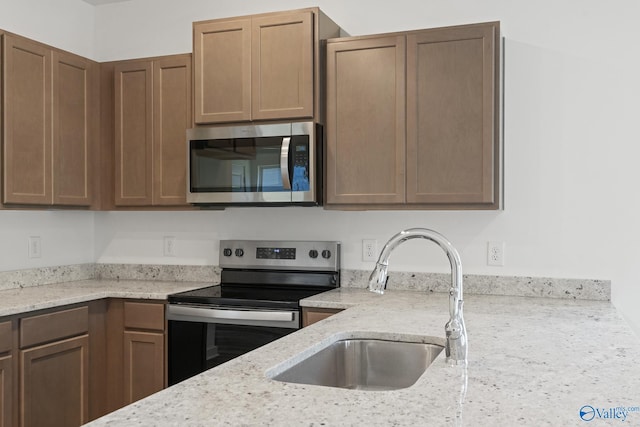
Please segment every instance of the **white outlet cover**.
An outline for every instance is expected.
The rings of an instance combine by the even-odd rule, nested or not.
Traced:
[[[377,240],[373,239],[362,239],[362,261],[373,262],[377,261],[378,253],[377,244]]]
[[[505,242],[501,241],[489,241],[487,247],[487,265],[492,266],[504,266],[505,248]]]

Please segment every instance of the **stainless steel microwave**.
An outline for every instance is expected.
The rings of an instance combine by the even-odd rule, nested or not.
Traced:
[[[229,206],[280,205],[319,205],[322,201],[322,127],[312,122],[194,128],[187,131],[188,148],[187,183],[187,202],[197,204]]]

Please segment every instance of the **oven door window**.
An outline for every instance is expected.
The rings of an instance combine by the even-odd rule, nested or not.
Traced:
[[[172,385],[198,374],[291,333],[296,329],[284,328],[264,327],[196,322],[169,321],[169,385]]]
[[[212,324],[210,323],[206,325],[207,331],[207,347],[205,353],[206,358],[205,367],[207,369],[217,366],[250,351],[251,351],[278,339],[295,331],[290,329],[267,327],[258,327],[235,325]]]
[[[283,141],[283,137],[262,137],[258,138],[245,138],[202,140],[190,140],[190,158],[191,192],[220,193],[240,192],[241,193],[276,192],[291,191],[284,188],[280,163],[281,148]]]

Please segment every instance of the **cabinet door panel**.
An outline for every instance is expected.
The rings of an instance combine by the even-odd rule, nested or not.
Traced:
[[[90,177],[91,141],[93,134],[91,122],[94,118],[91,109],[93,100],[94,76],[93,64],[88,60],[74,55],[54,51],[53,62],[53,116],[53,164],[54,204],[63,205],[91,205],[91,181]]]
[[[404,201],[405,193],[405,36],[376,38],[327,44],[327,204],[355,204],[398,203]]]
[[[252,119],[268,119],[306,117],[313,117],[313,15],[311,11],[281,15],[254,18],[252,22]]]
[[[124,331],[124,359],[125,397],[126,403],[131,403],[163,389],[164,385],[164,334],[160,333],[156,333]]]
[[[130,206],[151,205],[152,200],[152,66],[150,60],[138,62],[119,64],[115,70],[115,204],[121,206]]]
[[[0,358],[0,393],[1,391],[0,400],[0,427],[10,427],[14,425],[13,420],[14,393],[13,388],[13,358],[10,354]]]
[[[4,103],[4,123],[5,129],[3,161],[4,179],[3,203],[38,204],[52,204],[51,162],[51,52],[46,46],[18,37],[4,35],[4,85],[6,89]]]
[[[482,26],[431,30],[407,36],[407,201],[417,203],[494,203],[494,183],[495,51],[495,31],[493,26]]]
[[[247,18],[230,21],[223,21],[195,24],[194,30],[195,104],[195,123],[231,122],[236,121],[247,121],[251,119],[251,20]]]
[[[155,61],[153,74],[154,78],[154,162],[153,205],[186,205],[186,129],[191,127],[191,58],[188,54],[178,58],[174,57]]]
[[[36,426],[77,426],[88,422],[88,348],[89,342],[88,335],[78,337],[52,343],[26,350],[21,351],[21,423],[23,427]]]

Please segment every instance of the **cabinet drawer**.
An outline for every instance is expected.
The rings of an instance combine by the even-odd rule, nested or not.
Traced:
[[[20,319],[20,347],[23,348],[43,343],[87,333],[89,328],[89,323],[88,306],[80,307],[26,318]]]
[[[7,321],[0,323],[0,353],[4,353],[12,350],[12,321]]]
[[[142,329],[164,331],[164,304],[160,303],[148,303],[126,302],[124,304],[124,327],[127,329]]]

